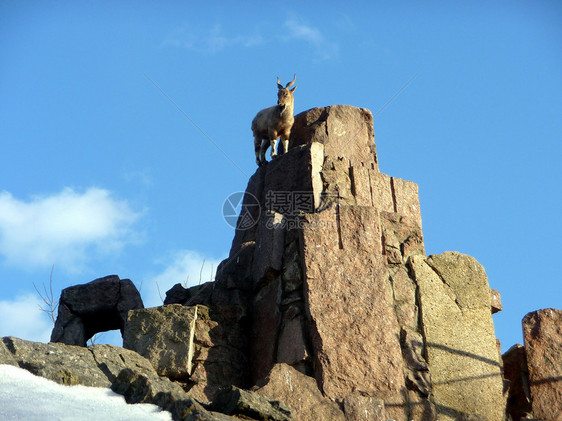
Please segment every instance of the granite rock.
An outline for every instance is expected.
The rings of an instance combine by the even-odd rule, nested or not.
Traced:
[[[123,330],[128,311],[144,307],[140,294],[134,284],[128,279],[121,280],[118,276],[113,275],[97,279],[86,284],[72,286],[63,290],[60,297],[56,322],[51,337],[51,341],[64,343],[70,345],[86,346],[87,341],[97,333],[117,329]]]
[[[558,309],[548,308],[529,313],[523,319],[523,333],[529,378],[529,382],[532,401],[532,412],[534,417],[543,419],[547,421],[562,421],[562,310]]]

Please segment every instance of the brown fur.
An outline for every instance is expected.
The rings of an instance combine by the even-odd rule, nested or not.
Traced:
[[[285,153],[287,152],[290,133],[294,120],[294,98],[293,94],[296,87],[289,89],[295,82],[296,74],[294,79],[284,87],[280,83],[279,77],[277,78],[278,90],[278,105],[261,110],[255,117],[252,122],[251,128],[253,133],[256,158],[256,162],[259,167],[266,162],[265,154],[267,149],[271,144],[271,159],[277,157],[277,139],[280,138],[283,143]]]

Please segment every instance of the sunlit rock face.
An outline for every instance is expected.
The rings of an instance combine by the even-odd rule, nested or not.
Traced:
[[[426,257],[417,184],[379,172],[371,113],[367,109],[338,105],[310,110],[295,116],[289,150],[261,167],[249,179],[228,258],[218,266],[215,281],[187,289],[178,284],[166,293],[165,306],[142,310],[142,302],[121,299],[127,288],[118,278],[75,287],[64,295],[53,338],[82,346],[93,329],[88,321],[94,319],[123,330],[126,347],[144,356],[151,369],[116,366],[110,371],[100,364],[110,383],[132,401],[154,402],[164,408],[203,414],[209,409],[223,413],[208,419],[313,419],[380,420],[476,420],[503,421],[506,407],[502,369],[491,313],[501,310],[501,296],[490,289],[484,268],[473,258],[454,251]],[[528,360],[544,355],[554,346],[544,338],[555,336],[545,314],[528,319]],[[14,364],[15,342],[6,339],[0,349],[0,357]],[[547,370],[539,365],[530,370],[542,380]],[[541,397],[540,380],[531,392]],[[75,303],[87,307],[88,319]],[[532,408],[540,406],[538,397]]]

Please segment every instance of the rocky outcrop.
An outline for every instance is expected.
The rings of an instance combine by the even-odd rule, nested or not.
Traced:
[[[369,111],[343,105],[310,110],[295,117],[290,151],[255,171],[249,182],[229,257],[218,267],[215,284],[185,291],[178,285],[169,291],[167,301],[191,306],[202,304],[220,313],[219,308],[236,308],[236,316],[228,318],[242,338],[237,351],[246,353],[249,378],[239,380],[242,387],[263,384],[277,366],[287,364],[304,375],[314,378],[319,392],[339,406],[348,420],[363,419],[365,413],[397,420],[427,420],[479,416],[492,420],[502,420],[503,385],[491,314],[501,301],[498,293],[493,301],[483,269],[473,259],[459,254],[425,257],[417,184],[379,173],[371,117]],[[440,315],[433,308],[433,283],[438,290],[439,304],[451,310]],[[474,316],[477,327],[468,338],[464,336]],[[461,395],[460,404],[448,396]]]
[[[295,420],[302,421],[314,420],[317,421],[344,421],[345,417],[343,412],[336,403],[324,396],[319,390],[317,384],[314,379],[303,374],[289,365],[284,363],[280,363],[275,365],[265,379],[254,390],[259,394],[283,402],[291,411]],[[370,421],[375,418],[369,418]]]
[[[128,310],[143,308],[143,303],[140,295],[134,284],[128,279],[121,280],[118,276],[112,275],[92,281],[86,284],[73,286],[63,290],[59,299],[57,319],[51,337],[51,342],[59,342],[70,345],[85,346],[88,340],[97,333],[117,329],[123,330]]]
[[[263,395],[249,391],[241,391],[230,386],[221,391],[221,398],[214,402],[212,408],[208,409],[178,383],[157,374],[150,361],[131,350],[108,345],[94,345],[87,348],[56,343],[47,344],[32,342],[10,337],[0,339],[0,364],[10,364],[27,370],[34,374],[64,385],[81,385],[97,387],[110,387],[114,391],[123,395],[128,403],[152,403],[170,412],[175,421],[225,421],[238,419],[287,421],[292,419],[291,411],[282,404]]]
[[[509,349],[502,357],[503,363],[504,377],[506,380],[508,388],[508,394],[506,407],[506,411],[512,420],[518,420],[532,416],[531,398],[527,365],[527,361],[525,353],[525,348],[520,344],[516,344]]]
[[[316,143],[324,145],[326,156],[350,158],[359,164],[378,171],[378,163],[374,139],[373,116],[368,109],[344,105],[315,108],[296,115],[291,132],[290,149],[298,146]]]
[[[502,308],[500,292],[490,289],[484,268],[473,258],[454,251],[426,257],[417,184],[380,173],[370,111],[345,105],[313,109],[295,116],[290,151],[258,169],[249,180],[229,256],[218,266],[215,281],[187,289],[178,284],[166,293],[165,306],[147,309],[137,302],[118,299],[112,282],[102,280],[64,290],[56,337],[83,345],[92,328],[92,317],[123,330],[125,349],[68,347],[59,343],[31,349],[35,356],[23,358],[20,341],[9,338],[0,343],[0,360],[67,382],[91,382],[112,388],[125,396],[128,402],[152,402],[171,412],[175,419],[219,420],[238,419],[393,420],[397,421],[470,420],[504,421],[506,402],[511,417],[534,416],[553,421],[560,416],[556,405],[546,406],[560,398],[560,310],[544,310],[525,317],[525,347],[509,351],[501,361],[491,315]],[[56,356],[65,348],[72,349],[72,355]]]
[[[192,373],[192,363],[194,351],[193,341],[197,316],[197,307],[186,307],[179,305],[166,306],[137,310],[129,312],[123,338],[123,347],[137,352],[151,362],[159,375],[175,379],[189,378]]]
[[[275,421],[287,421],[292,420],[291,411],[282,403],[276,400],[272,400],[265,396],[240,389],[234,386],[221,388],[210,408],[218,412],[244,419],[259,419]]]
[[[562,420],[562,310],[549,308],[529,313],[523,318],[523,333],[528,371],[530,391],[532,399],[532,412],[534,417],[550,421],[557,421]]]
[[[425,258],[419,257],[410,258],[410,265],[419,289],[420,314],[426,349],[428,367],[433,385],[433,397],[440,420],[456,420],[464,414],[479,415],[485,419],[502,420],[504,416],[503,385],[491,314],[491,295],[484,269],[471,257],[457,253],[446,253]]]
[[[114,392],[121,394],[125,397],[126,402],[131,404],[146,403],[154,404],[171,413],[174,421],[229,421],[237,419],[224,414],[206,410],[199,402],[184,392],[184,390],[178,385],[165,378],[137,371],[128,368],[122,370],[114,381],[111,387]]]
[[[222,315],[212,312],[206,307],[201,305],[191,306],[184,306],[177,304],[165,305],[167,306],[130,311],[125,328],[124,347],[135,351],[149,360],[159,375],[180,381],[193,397],[206,404],[210,404],[215,398],[221,388],[232,385],[247,386],[246,374],[247,362],[245,354],[240,352],[240,337],[235,336],[236,330],[229,329],[229,325]]]
[[[51,343],[47,344],[32,342],[10,337],[5,337],[0,340],[0,364],[9,364],[23,368],[34,374],[65,385],[81,385],[99,387],[109,387],[122,369],[129,368],[149,374],[157,375],[149,361],[142,357],[138,353],[119,347],[107,345],[95,345],[88,347],[70,346],[59,343]]]

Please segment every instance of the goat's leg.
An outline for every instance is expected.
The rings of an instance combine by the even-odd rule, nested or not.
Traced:
[[[276,158],[278,154],[277,153],[277,144],[278,140],[276,139],[272,139],[271,142],[271,157],[272,159]]]
[[[288,139],[284,139],[282,140],[283,146],[283,154],[286,154],[288,151],[289,145],[289,141]]]
[[[264,139],[261,144],[260,153],[260,158],[259,160],[260,164],[258,165],[262,165],[266,163],[265,153],[270,144],[270,142],[268,139]]]
[[[256,164],[259,166],[261,165],[260,158],[260,152],[262,141],[262,140],[257,137],[254,137],[254,144],[256,160]]]

